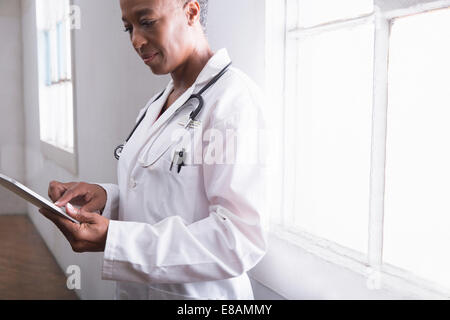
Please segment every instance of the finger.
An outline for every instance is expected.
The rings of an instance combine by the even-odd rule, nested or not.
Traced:
[[[56,201],[65,191],[66,190],[61,183],[60,183],[56,181],[53,181],[49,183],[48,191],[48,195],[49,197],[52,201]]]
[[[74,183],[63,183],[56,181],[52,181],[49,183],[48,194],[49,198],[53,201],[55,201],[59,199]]]
[[[72,200],[72,199],[77,198],[86,194],[86,190],[78,184],[77,184],[68,189],[58,200],[55,204],[56,206],[61,207],[66,206],[66,204]]]
[[[89,212],[82,209],[77,209],[73,207],[69,202],[66,206],[66,213],[71,217],[82,223],[92,224],[95,220],[96,214],[94,213]]]
[[[76,197],[71,200],[70,201],[71,204],[77,206],[82,207],[80,206],[86,205],[89,200],[86,199],[86,196],[82,195],[83,196]]]
[[[74,207],[69,203],[67,203],[66,206],[66,210],[65,210],[67,215],[81,223],[80,219],[81,219],[80,213],[79,215],[80,210]]]
[[[88,212],[91,212],[100,211],[100,210],[102,206],[102,201],[100,198],[96,197],[97,198],[94,198],[83,206],[82,205],[81,210]]]

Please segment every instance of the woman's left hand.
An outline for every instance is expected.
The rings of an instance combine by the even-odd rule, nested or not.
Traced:
[[[66,204],[66,213],[71,217],[80,222],[80,224],[76,224],[45,209],[41,209],[39,210],[43,215],[54,223],[64,235],[69,242],[73,250],[78,253],[87,252],[102,252],[105,250],[107,234],[110,220],[98,214],[74,208],[71,204]]]

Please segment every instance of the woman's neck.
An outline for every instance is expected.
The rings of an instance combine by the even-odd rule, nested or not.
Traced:
[[[192,86],[203,69],[213,55],[212,51],[207,43],[205,43],[199,48],[195,48],[184,63],[170,74],[173,80],[174,87],[174,91],[179,91],[183,92]]]

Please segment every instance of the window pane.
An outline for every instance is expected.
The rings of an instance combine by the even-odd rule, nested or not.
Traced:
[[[294,129],[292,133],[296,136],[295,144],[291,146],[292,154],[296,155],[295,180],[295,216],[293,222],[295,226],[315,235],[320,236],[361,252],[367,252],[371,137],[374,27],[370,24],[348,29],[342,29],[307,38],[299,41],[296,98],[297,103],[290,106],[296,113]],[[288,159],[286,166],[293,168],[294,163]]]
[[[74,144],[73,139],[73,86],[71,81],[71,60],[70,27],[69,18],[70,6],[68,0],[37,0],[36,6],[38,37],[39,73],[40,125],[41,140],[72,153]]]
[[[438,282],[450,287],[450,152],[449,146],[450,128],[450,93],[449,89],[450,77],[450,10],[446,9],[399,19],[393,24],[391,40],[389,80],[389,99],[385,204],[384,261],[415,273],[421,277]]]
[[[373,0],[338,0],[340,1],[332,0],[299,0],[298,10],[299,10],[299,27],[306,27],[320,24],[332,21],[357,17],[366,14],[373,12]]]

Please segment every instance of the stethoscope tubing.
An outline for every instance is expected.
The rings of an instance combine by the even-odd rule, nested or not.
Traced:
[[[191,95],[179,110],[183,109],[187,104],[190,101],[194,99],[198,100],[199,104],[196,109],[191,112],[188,123],[185,128],[189,128],[192,123],[195,122],[197,117],[202,110],[204,106],[204,100],[202,94],[212,86],[227,72],[229,68],[233,63],[231,62],[225,67],[210,81],[197,93]],[[118,161],[120,158],[120,156],[126,144],[131,138],[144,119],[147,113],[148,109],[153,103],[157,101],[163,96],[164,92],[163,90],[149,106],[143,115],[137,123],[128,137],[125,141],[125,143],[120,145],[115,148],[114,152],[114,156]],[[174,115],[178,113],[177,111]]]

